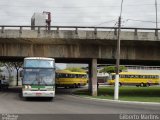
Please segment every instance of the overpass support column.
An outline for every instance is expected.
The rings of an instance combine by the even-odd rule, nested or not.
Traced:
[[[97,96],[97,59],[93,59],[92,58],[91,63],[89,66],[89,75],[90,77],[88,78],[91,78],[89,82],[89,90],[91,91],[91,95],[93,96]]]
[[[88,74],[88,89],[91,95],[92,91],[92,71],[91,73],[92,69],[91,62],[89,63]]]

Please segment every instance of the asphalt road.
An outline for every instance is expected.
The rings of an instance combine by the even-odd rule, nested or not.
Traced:
[[[38,115],[45,114],[95,114],[135,114],[133,113],[140,114],[159,114],[160,112],[160,104],[146,104],[132,103],[128,103],[109,101],[93,100],[86,98],[77,97],[70,94],[72,89],[59,89],[57,90],[55,99],[52,101],[50,101],[46,99],[30,99],[26,101],[25,101],[20,97],[19,92],[20,94],[20,89],[14,88],[15,89],[10,89],[7,91],[1,91],[0,94],[0,113],[3,114],[7,114],[5,113],[12,114],[40,114]]]

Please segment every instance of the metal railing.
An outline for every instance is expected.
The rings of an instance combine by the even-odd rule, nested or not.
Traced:
[[[114,31],[114,34],[117,35],[117,33],[118,27],[99,27],[83,26],[52,26],[51,25],[50,30],[47,30],[47,26],[26,26],[10,25],[0,25],[1,31],[1,33],[4,33],[7,28],[12,30],[13,28],[13,30],[18,28],[20,33],[22,33],[23,28],[25,31],[26,29],[31,30],[37,30],[39,34],[41,29],[42,30],[43,27],[43,30],[50,31],[55,30],[58,32],[60,31],[60,29],[76,30],[75,31],[75,33],[78,34],[78,30],[81,29],[92,29],[96,35],[98,30],[99,31],[103,29],[103,31]],[[142,28],[126,27],[122,27],[121,30],[124,31],[129,31],[129,30],[133,31],[135,35],[137,35],[139,31],[153,31],[155,32],[155,36],[158,36],[158,32],[160,29],[152,28]]]

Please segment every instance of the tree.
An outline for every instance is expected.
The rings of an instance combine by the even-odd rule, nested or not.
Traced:
[[[9,76],[9,80],[11,80],[11,74],[13,70],[14,72],[14,68],[15,68],[17,73],[16,78],[17,83],[16,84],[18,87],[18,74],[19,70],[22,66],[23,62],[1,62],[0,65],[3,66],[7,69]]]
[[[73,68],[68,68],[64,70],[68,70],[72,72],[85,72],[85,70],[80,68],[72,67]]]
[[[8,72],[9,80],[10,81],[11,81],[11,77],[12,79],[11,74],[14,69],[13,64],[10,62],[2,62],[4,67],[5,67]]]
[[[16,81],[16,86],[18,86],[18,77],[19,69],[22,67],[23,63],[24,62],[15,62],[11,63],[13,64],[15,68],[17,73],[16,76],[17,76],[16,79],[17,83]]]
[[[2,72],[3,72],[0,68],[0,78],[2,76],[1,73]],[[3,63],[0,62],[0,67],[3,67]]]
[[[114,73],[116,71],[116,67],[114,66],[106,66],[108,67],[104,67],[101,71],[100,69],[100,73],[103,73],[101,72],[106,73]],[[120,71],[121,71],[128,69],[124,66],[120,66]]]
[[[1,77],[1,72],[3,72],[0,68],[0,75]]]

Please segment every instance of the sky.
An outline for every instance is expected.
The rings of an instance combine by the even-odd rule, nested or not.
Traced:
[[[0,0],[0,25],[30,25],[31,23],[31,18],[34,12],[38,12],[41,13],[45,11],[51,12],[52,16],[52,21],[51,25],[54,26],[58,25],[63,26],[97,26],[110,27],[117,26],[118,16],[119,18],[120,12],[121,0]],[[125,0],[123,1],[122,22],[122,26],[127,27],[155,27],[156,15],[155,4],[155,0]],[[160,15],[160,0],[157,0],[158,5],[158,9],[157,11],[159,17]]]
[[[97,26],[106,27],[114,27],[118,25],[117,23],[120,12],[121,0],[0,0],[0,25],[31,25],[31,18],[35,11],[36,12],[41,13],[45,11],[51,12],[52,20],[51,25],[54,26],[86,26],[99,27]],[[156,25],[155,20],[156,22],[156,17],[155,0],[123,0],[122,19],[122,26],[125,27],[153,27],[153,29]],[[160,15],[160,0],[157,0],[158,6],[157,5],[158,9],[157,11],[159,17]],[[61,68],[65,68],[67,64],[56,64]],[[160,21],[160,16],[158,19],[159,23]]]

